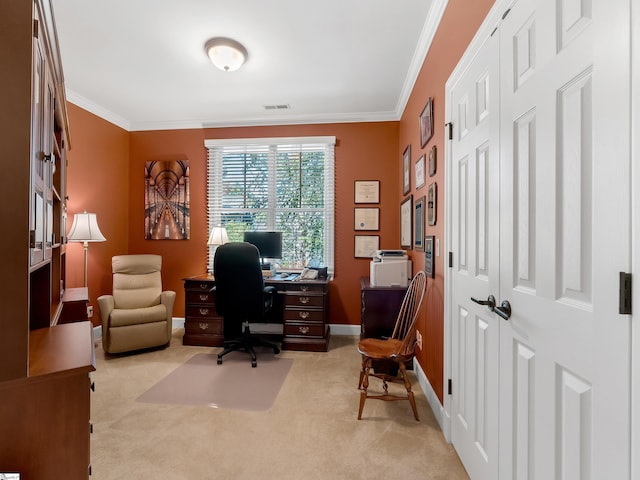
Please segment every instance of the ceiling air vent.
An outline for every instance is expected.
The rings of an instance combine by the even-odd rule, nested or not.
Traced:
[[[266,105],[264,106],[265,110],[287,110],[291,109],[290,105],[286,104],[276,104],[272,105]]]

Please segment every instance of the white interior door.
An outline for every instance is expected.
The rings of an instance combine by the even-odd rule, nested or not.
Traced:
[[[519,0],[500,27],[501,97],[501,240],[500,302],[508,299],[514,312],[508,322],[502,322],[500,337],[500,413],[501,479],[629,479],[630,370],[630,318],[618,314],[618,273],[630,269],[629,58],[628,0]]]
[[[499,97],[498,80],[499,74],[497,37],[487,36],[484,46],[452,89],[448,98],[453,115],[453,137],[449,172],[451,176],[453,221],[451,227],[455,266],[452,275],[451,331],[452,345],[452,378],[451,439],[467,471],[473,472],[473,479],[496,480],[498,469],[498,399],[499,319],[488,307],[474,302],[471,297],[484,302],[499,292],[499,183],[498,142],[499,126],[498,103]]]
[[[455,259],[449,273],[448,311],[453,392],[450,400],[451,438],[470,476],[474,479],[630,479],[630,317],[618,314],[619,272],[630,271],[631,232],[630,159],[630,5],[629,0],[517,0],[473,59],[463,59],[468,66],[448,90],[448,115],[455,127],[448,157],[449,245]],[[512,310],[506,320],[469,300],[471,296],[484,300],[492,293],[498,305],[507,300]],[[486,116],[479,115],[477,105],[489,105]],[[485,89],[481,80],[486,71],[490,80]],[[488,92],[489,101],[483,103],[482,92]],[[490,94],[497,88],[499,99]],[[492,73],[498,63],[500,74]]]

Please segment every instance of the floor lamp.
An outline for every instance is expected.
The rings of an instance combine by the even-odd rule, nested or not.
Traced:
[[[96,215],[95,213],[88,213],[85,211],[82,213],[76,213],[74,217],[72,225],[68,237],[68,242],[83,242],[84,250],[84,286],[88,288],[88,265],[87,261],[88,251],[88,242],[101,242],[106,241],[98,226]]]

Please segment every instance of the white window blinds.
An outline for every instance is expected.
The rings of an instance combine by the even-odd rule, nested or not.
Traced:
[[[230,241],[242,241],[244,231],[283,231],[283,258],[278,261],[281,269],[298,269],[309,265],[326,266],[331,273],[334,266],[334,155],[335,137],[296,137],[292,138],[232,139],[228,140],[205,140],[205,146],[208,151],[208,231],[218,224],[226,227]]]

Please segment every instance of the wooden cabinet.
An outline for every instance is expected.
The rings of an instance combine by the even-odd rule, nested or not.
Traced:
[[[33,330],[30,334],[29,376],[23,379],[0,382],[0,396],[2,403],[0,410],[0,472],[20,473],[23,480],[52,480],[62,478],[73,480],[87,479],[90,471],[90,392],[91,385],[90,374],[95,368],[91,323],[87,321],[54,326],[50,328]]]
[[[184,279],[185,297],[185,333],[183,337],[183,345],[222,346],[224,341],[223,330],[223,320],[217,313],[215,309],[214,278],[209,275],[200,275]]]
[[[62,299],[62,310],[58,320],[58,324],[75,322],[88,320],[88,314],[87,309],[89,304],[88,291],[88,287],[80,287],[76,288],[69,288],[65,289]]]
[[[89,372],[95,368],[91,322],[83,322],[55,325],[61,315],[65,276],[66,182],[66,152],[69,142],[65,90],[51,0],[0,1],[0,64],[3,73],[0,77],[0,128],[2,132],[3,200],[0,204],[0,217],[9,230],[2,238],[3,261],[0,276],[0,404],[0,472],[19,472],[22,479],[85,479],[89,476],[90,414]]]
[[[283,348],[291,350],[318,351],[328,351],[330,328],[327,321],[328,305],[328,280],[322,280],[309,280],[289,282],[276,282],[278,290],[283,296],[283,319],[284,327]]]
[[[361,338],[378,338],[391,336],[407,287],[372,287],[368,277],[362,277],[360,282],[361,286]]]

